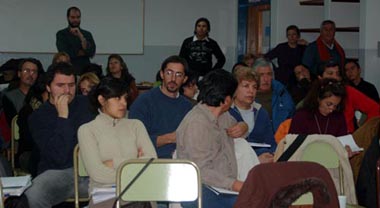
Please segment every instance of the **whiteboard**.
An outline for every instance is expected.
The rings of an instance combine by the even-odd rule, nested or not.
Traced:
[[[0,52],[44,53],[53,53],[57,52],[56,43],[56,32],[68,26],[66,15],[67,9],[72,6],[78,7],[81,11],[81,28],[92,33],[94,39],[97,47],[96,54],[108,54],[112,53],[127,54],[143,54],[144,26],[144,0],[110,0],[106,1],[102,0],[37,0],[0,0]]]

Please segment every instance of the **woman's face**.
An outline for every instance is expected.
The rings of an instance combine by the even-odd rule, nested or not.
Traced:
[[[125,94],[119,97],[115,97],[107,99],[106,100],[103,96],[99,95],[98,99],[101,105],[101,111],[106,114],[113,118],[120,119],[125,117],[127,108],[127,94]]]
[[[95,84],[91,82],[87,79],[85,79],[81,81],[79,85],[80,90],[82,94],[83,95],[87,96],[91,90],[95,85]]]
[[[119,60],[115,58],[111,58],[109,62],[108,69],[109,67],[109,70],[112,75],[116,74],[120,74],[122,70],[121,62]]]
[[[194,98],[195,94],[198,92],[198,88],[196,84],[197,83],[190,83],[189,85],[185,86],[183,86],[184,93],[183,93],[186,97],[190,98]]]
[[[319,111],[322,115],[326,116],[330,114],[331,113],[336,110],[337,106],[339,105],[341,101],[341,97],[340,97],[333,95],[332,96],[324,98],[324,99],[319,100]]]
[[[296,30],[289,30],[288,29],[287,34],[288,43],[292,44],[296,44],[299,38],[298,34],[297,34]]]
[[[235,93],[235,105],[236,105],[241,108],[248,109],[250,108],[252,103],[254,102],[256,95],[258,86],[257,85],[256,81],[252,80],[242,80],[238,85],[237,89]]]

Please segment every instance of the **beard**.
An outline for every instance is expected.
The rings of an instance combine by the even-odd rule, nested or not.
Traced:
[[[75,22],[75,23],[68,21],[69,26],[72,28],[78,28],[80,26],[80,22],[78,23]]]
[[[173,82],[168,82],[166,86],[167,91],[168,91],[172,93],[178,92],[178,87],[177,83]]]

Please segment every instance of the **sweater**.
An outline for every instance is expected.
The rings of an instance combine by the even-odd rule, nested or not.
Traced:
[[[258,156],[259,156],[263,153],[267,152],[272,153],[274,152],[277,146],[277,144],[274,139],[273,131],[271,122],[268,114],[264,108],[262,108],[260,104],[254,102],[252,105],[253,105],[254,117],[254,127],[247,137],[247,141],[250,142],[270,144],[272,146],[269,148],[254,148],[254,150]],[[229,111],[232,116],[237,120],[238,120],[242,119],[240,110],[235,106],[233,106]]]
[[[73,152],[74,148],[77,143],[77,129],[83,124],[88,122],[94,118],[94,115],[90,112],[88,98],[83,96],[76,96],[69,105],[69,114],[68,118],[64,118],[58,117],[58,113],[54,105],[49,102],[45,102],[42,106],[31,114],[28,120],[29,125],[32,136],[33,139],[40,152],[40,161],[38,167],[38,174],[50,169],[66,169],[73,166]]]
[[[172,154],[176,148],[176,143],[168,144],[157,148],[157,136],[165,134],[174,132],[177,128],[182,120],[185,116],[192,108],[192,104],[184,97],[180,95],[176,98],[169,97],[162,93],[160,87],[156,87],[141,95],[136,99],[130,108],[130,111],[128,117],[132,119],[137,119],[141,121],[145,126],[147,130],[151,140],[156,149],[157,154],[159,158],[172,158]]]
[[[116,172],[121,163],[128,160],[137,158],[139,148],[142,150],[144,159],[145,158],[157,157],[155,150],[151,142],[144,126],[139,120],[129,119],[113,119],[108,114],[100,113],[94,120],[81,126],[78,131],[78,139],[80,150],[80,154],[87,172],[90,177],[90,194],[94,187],[102,187],[114,185],[116,182]],[[107,160],[113,160],[113,168],[109,168],[102,163]]]
[[[217,69],[221,69],[224,65],[226,60],[224,55],[216,41],[208,37],[202,40],[197,40],[195,35],[184,40],[182,44],[179,56],[183,58],[188,62],[190,69],[195,75],[200,76],[204,76],[212,70]],[[213,66],[212,58],[213,54],[218,62]]]

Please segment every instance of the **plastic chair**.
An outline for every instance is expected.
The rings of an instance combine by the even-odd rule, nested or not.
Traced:
[[[344,195],[343,176],[342,170],[340,164],[340,159],[338,155],[332,146],[327,143],[318,142],[314,142],[309,144],[305,147],[303,155],[301,156],[301,160],[303,161],[307,161],[319,163],[327,169],[339,169],[339,189],[340,195]]]
[[[74,173],[74,185],[75,197],[74,195],[75,208],[79,208],[80,207],[79,203],[82,202],[87,202],[90,200],[87,196],[87,198],[80,198],[79,195],[79,177],[84,177],[88,176],[87,172],[85,168],[82,160],[79,156],[79,145],[76,145],[74,149],[73,155],[74,161],[73,165]],[[67,201],[72,201],[72,199],[68,199]]]
[[[121,201],[157,201],[180,202],[186,202],[198,200],[198,207],[201,208],[202,201],[201,196],[202,196],[200,172],[197,166],[192,162],[185,160],[159,159],[155,159],[136,180],[130,187],[121,197]],[[148,159],[135,159],[124,162],[118,169],[116,183],[117,184],[116,191],[118,197],[124,189],[130,182],[135,177],[148,161]],[[120,207],[120,202],[118,202],[116,207]]]

